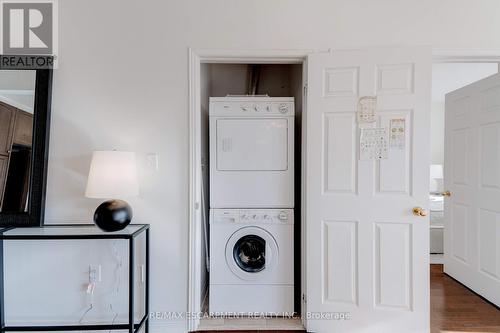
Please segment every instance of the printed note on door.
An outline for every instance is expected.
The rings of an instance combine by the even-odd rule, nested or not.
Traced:
[[[377,96],[365,96],[360,98],[359,99],[358,103],[358,107],[357,118],[358,124],[374,123],[376,120]]]
[[[404,118],[398,119],[391,119],[390,124],[390,146],[391,148],[395,148],[400,150],[404,150],[405,148],[405,120]]]
[[[388,128],[384,127],[382,128],[364,128],[360,129],[360,160],[369,160],[374,159],[379,160],[388,158]]]

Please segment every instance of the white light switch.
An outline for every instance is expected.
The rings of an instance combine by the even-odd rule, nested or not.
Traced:
[[[146,163],[148,168],[152,170],[159,170],[158,155],[157,153],[148,153],[146,156]]]

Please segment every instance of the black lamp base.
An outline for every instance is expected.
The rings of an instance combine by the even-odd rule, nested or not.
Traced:
[[[122,200],[108,200],[99,205],[96,210],[94,214],[94,223],[102,230],[108,232],[118,231],[123,229],[131,222],[133,213],[132,214],[132,209],[128,203]]]

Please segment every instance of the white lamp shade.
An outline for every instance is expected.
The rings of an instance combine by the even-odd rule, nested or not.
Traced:
[[[443,190],[443,165],[439,164],[432,164],[434,165],[430,165],[430,191],[433,192],[439,192]]]
[[[139,195],[139,191],[136,160],[135,153],[131,152],[113,151],[95,151],[93,154],[88,178],[85,196],[91,198],[96,198],[117,199]]]
[[[443,179],[443,165],[439,164],[434,164],[430,165],[430,179]]]

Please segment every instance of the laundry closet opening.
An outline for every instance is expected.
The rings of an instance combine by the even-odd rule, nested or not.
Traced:
[[[204,259],[200,264],[201,309],[204,314],[223,316],[253,314],[257,312],[270,317],[289,317],[294,313],[301,314],[301,234],[302,152],[303,64],[200,63],[200,147],[199,151],[201,164],[201,244],[197,244]],[[203,318],[198,329],[203,329]]]

